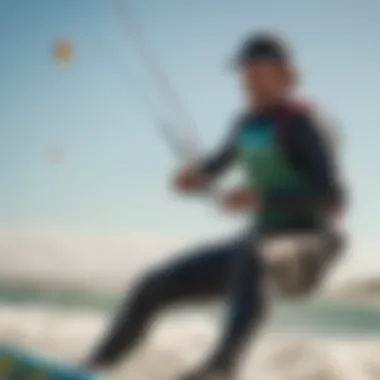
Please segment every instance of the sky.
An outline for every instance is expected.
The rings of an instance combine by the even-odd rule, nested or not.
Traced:
[[[114,6],[114,0],[0,0],[0,44],[2,48],[0,70],[0,227],[48,227],[60,229],[129,233],[133,231],[176,236],[192,236],[199,239],[237,229],[243,221],[220,213],[206,201],[182,200],[169,189],[170,174],[180,165],[157,133],[155,113],[168,115],[164,94],[155,88],[124,26],[125,17]],[[380,248],[378,233],[380,219],[377,198],[380,188],[377,164],[380,158],[378,115],[378,100],[380,96],[380,50],[378,46],[380,3],[376,0],[266,0],[129,0],[151,48],[187,107],[198,128],[205,150],[213,148],[225,134],[242,101],[238,79],[229,67],[229,61],[244,37],[254,31],[273,30],[280,32],[293,46],[302,75],[302,94],[322,104],[339,120],[342,137],[342,151],[345,174],[350,187],[352,207],[348,216],[348,228],[357,247],[355,265],[380,266],[376,251]],[[74,50],[73,60],[67,65],[58,65],[51,50],[55,43],[62,40],[71,42]],[[52,163],[45,152],[56,145],[66,153],[62,163]],[[154,116],[141,98],[141,92],[153,102]]]

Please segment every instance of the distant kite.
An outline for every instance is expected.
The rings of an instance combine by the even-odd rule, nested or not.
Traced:
[[[58,64],[67,64],[71,62],[73,58],[74,54],[74,49],[72,44],[68,41],[66,41],[62,40],[55,43],[53,47],[53,52],[54,58]]]
[[[65,158],[66,155],[64,149],[58,146],[55,145],[53,146],[54,145],[50,146],[46,149],[46,156],[48,161],[53,164],[59,164],[63,162]]]

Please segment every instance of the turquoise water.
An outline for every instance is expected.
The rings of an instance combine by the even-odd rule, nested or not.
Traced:
[[[380,304],[367,304],[356,302],[309,299],[296,301],[277,303],[270,324],[272,329],[280,332],[307,333],[322,335],[329,337],[343,336],[353,338],[371,338],[376,339],[380,337]],[[52,290],[41,287],[19,286],[8,286],[0,285],[0,303],[25,306],[32,305],[38,305],[52,307],[65,311],[83,309],[102,312],[116,308],[121,298],[119,295],[106,295],[74,290]],[[213,307],[181,308],[177,315],[208,311],[206,315],[219,318],[221,314],[220,307],[214,306]]]

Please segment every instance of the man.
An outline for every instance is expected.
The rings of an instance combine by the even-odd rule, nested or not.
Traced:
[[[188,194],[202,192],[217,176],[221,174],[235,161],[245,169],[247,183],[245,188],[232,190],[224,197],[222,204],[228,211],[253,213],[255,220],[244,235],[235,241],[197,249],[172,262],[145,275],[134,288],[129,299],[122,308],[108,335],[88,361],[91,367],[110,366],[135,347],[155,315],[164,308],[182,302],[187,302],[215,296],[230,297],[230,309],[224,332],[217,347],[201,367],[183,378],[194,380],[229,379],[233,377],[240,354],[262,321],[265,308],[264,283],[263,243],[268,237],[287,236],[294,234],[313,234],[324,238],[323,248],[330,253],[336,252],[337,246],[330,238],[333,217],[343,204],[341,186],[338,181],[333,152],[311,110],[306,107],[295,104],[292,97],[296,84],[296,79],[291,57],[284,43],[274,36],[262,34],[249,39],[239,53],[237,62],[247,100],[247,109],[238,119],[224,146],[215,154],[206,159],[198,166],[185,168],[174,178],[175,189]],[[312,263],[308,268],[311,278],[317,278],[320,274]],[[315,279],[311,281],[310,287],[314,287]]]

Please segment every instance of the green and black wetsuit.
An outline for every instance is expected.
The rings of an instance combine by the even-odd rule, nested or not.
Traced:
[[[185,253],[183,257],[154,270],[141,278],[119,314],[108,335],[89,361],[96,365],[110,365],[136,345],[154,315],[162,309],[180,302],[188,302],[212,296],[226,297],[231,293],[230,311],[222,339],[207,364],[212,367],[229,369],[233,366],[244,343],[261,320],[264,307],[264,301],[261,289],[264,272],[258,253],[258,240],[267,234],[279,234],[303,231],[319,231],[329,227],[331,209],[342,205],[342,192],[337,173],[334,154],[311,111],[291,105],[284,105],[265,114],[247,114],[240,118],[227,142],[216,154],[204,161],[203,170],[213,177],[219,175],[234,162],[240,163],[246,172],[247,186],[260,194],[262,206],[248,235],[230,242],[207,246]]]
[[[324,228],[330,221],[331,207],[341,206],[343,199],[342,188],[339,182],[334,153],[325,125],[321,125],[316,116],[306,106],[292,105],[285,105],[270,113],[258,115],[246,114],[239,120],[225,144],[216,155],[205,162],[204,168],[207,173],[214,176],[219,174],[236,161],[243,167],[246,175],[247,187],[258,193],[263,205],[257,216],[257,227],[265,231],[276,231]]]

